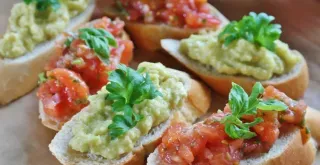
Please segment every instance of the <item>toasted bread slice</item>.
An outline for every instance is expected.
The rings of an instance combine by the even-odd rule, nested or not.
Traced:
[[[295,128],[286,133],[279,138],[275,143],[268,153],[262,155],[258,157],[250,158],[240,161],[240,165],[303,165],[310,165],[314,162],[316,154],[316,144],[314,140],[310,139],[307,143],[303,145],[299,129]],[[151,154],[150,154],[147,160],[147,165],[162,165],[164,164],[161,160],[159,156],[158,149],[157,149]]]
[[[310,129],[312,137],[317,141],[318,145],[320,144],[320,115],[320,111],[314,109],[309,107],[306,112],[306,117],[305,115],[306,123],[307,127]]]
[[[99,156],[86,153],[82,153],[74,151],[67,146],[72,137],[72,127],[79,122],[79,116],[84,113],[88,110],[86,108],[76,115],[68,122],[61,129],[54,138],[49,146],[50,150],[53,154],[62,164],[67,165],[83,165],[87,164],[94,165],[108,165],[112,164],[119,165],[126,165],[133,164],[135,165],[144,164],[144,157],[149,153],[153,152],[157,145],[159,144],[164,133],[169,126],[177,122],[185,122],[190,123],[194,122],[197,118],[206,113],[209,108],[211,100],[211,93],[209,89],[205,86],[197,81],[190,78],[190,76],[183,72],[171,69],[170,68],[170,72],[176,76],[182,78],[185,86],[188,91],[188,96],[185,100],[181,109],[172,110],[172,112],[169,119],[158,126],[154,128],[145,136],[141,137],[135,145],[135,147],[133,151],[125,155],[119,160],[107,160]]]
[[[216,71],[211,67],[202,64],[180,53],[179,48],[181,43],[177,40],[169,39],[165,39],[161,41],[162,47],[165,50],[171,55],[206,82],[210,87],[219,93],[226,96],[228,95],[231,88],[232,82],[239,84],[241,86],[250,94],[252,87],[258,80],[247,76],[236,76],[221,74]],[[301,54],[295,50],[291,52],[300,56],[302,60],[288,73],[280,76],[274,77],[272,79],[265,81],[260,81],[263,86],[271,85],[285,93],[290,97],[294,99],[299,99],[303,97],[304,93],[308,86],[309,81],[309,77],[308,68],[305,60]]]
[[[53,54],[54,56],[55,46],[55,42],[62,39],[63,35],[58,35],[55,39],[48,41],[42,43],[36,46],[34,50],[14,59],[10,59],[6,58],[0,59],[0,105],[6,104],[24,95],[30,91],[37,86],[38,74],[42,72],[46,63]],[[95,1],[91,0],[86,10],[76,17],[72,18],[68,26],[65,30],[68,31],[75,29],[89,20],[95,8]]]
[[[137,47],[143,49],[150,51],[155,51],[161,49],[160,40],[166,38],[181,39],[189,37],[192,34],[197,33],[208,28],[193,29],[187,28],[183,28],[175,27],[164,24],[151,24],[136,22],[126,21],[126,29],[132,38]],[[217,17],[222,23],[215,29],[209,29],[212,30],[219,30],[227,24],[229,23],[229,20],[219,12],[216,8],[209,4],[211,13]],[[110,17],[117,17],[123,15],[117,9],[112,6],[105,6],[101,4],[102,9],[104,14]]]
[[[44,112],[43,105],[41,101],[39,101],[39,117],[41,120],[43,125],[47,127],[56,131],[59,131],[65,122],[60,121],[53,118],[49,116]],[[95,20],[85,24],[82,26],[80,27],[89,27],[93,26],[94,23],[99,20]],[[125,40],[129,40],[130,38],[124,30],[121,35],[122,35],[121,38]]]

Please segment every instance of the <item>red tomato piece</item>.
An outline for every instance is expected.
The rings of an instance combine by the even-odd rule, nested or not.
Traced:
[[[220,21],[210,13],[210,9],[207,0],[166,0],[162,1],[156,0],[158,1],[150,0],[121,0],[122,5],[126,10],[129,14],[128,19],[132,21],[143,21],[147,23],[155,23],[162,22],[167,24],[171,26],[180,27],[197,28],[201,28],[206,27],[213,28],[217,27],[220,23]]]
[[[73,115],[78,112],[84,107],[88,104],[87,98],[89,94],[89,90],[87,86],[84,81],[80,77],[80,76],[73,72],[66,69],[58,68],[47,72],[47,77],[49,77],[48,81],[41,85],[37,94],[43,104],[45,113],[52,117],[60,119],[63,121],[67,120]]]

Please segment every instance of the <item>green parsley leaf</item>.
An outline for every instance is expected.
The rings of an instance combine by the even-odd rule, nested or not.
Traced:
[[[41,11],[45,11],[46,10],[50,7],[55,11],[59,9],[61,6],[60,2],[58,1],[60,0],[24,0],[24,2],[28,5],[32,3],[32,2],[36,3],[36,6],[37,10]]]
[[[260,99],[261,93],[263,95],[264,89],[261,83],[257,82],[253,87],[252,92],[249,97],[242,87],[232,82],[232,88],[229,94],[229,105],[232,113],[224,117],[220,122],[225,125],[225,131],[228,135],[230,137],[234,139],[242,138],[245,139],[249,139],[257,135],[250,131],[250,127],[252,127],[259,123],[263,122],[263,119],[258,117],[253,122],[249,123],[243,123],[240,118],[244,115],[252,115],[257,114],[257,109],[265,111],[275,110],[276,111],[282,111],[288,108],[283,102],[276,100],[264,100]]]
[[[38,79],[38,84],[41,84],[47,81],[47,78],[45,72],[43,72],[38,75],[39,81]]]
[[[252,89],[252,92],[249,98],[248,109],[250,111],[256,112],[256,108],[260,101],[259,98],[260,95],[264,93],[264,88],[261,83],[255,83],[255,84]]]
[[[112,120],[112,125],[111,123],[108,127],[109,135],[113,141],[116,137],[117,137],[123,134],[129,130],[130,128],[131,130],[130,126],[127,125],[130,125],[126,123],[126,120],[124,116],[122,115],[117,115],[115,116],[114,116]]]
[[[118,137],[124,134],[132,128],[142,119],[143,119],[143,116],[135,113],[130,106],[126,106],[124,110],[124,115],[118,115],[114,116],[112,120],[114,122],[108,126],[109,134],[111,138],[111,140],[113,140]]]
[[[71,44],[74,39],[73,37],[69,37],[65,40],[64,44],[66,47],[70,47]]]
[[[274,41],[279,39],[282,32],[281,29],[281,25],[277,24],[271,24],[271,23],[275,18],[272,16],[270,16],[265,13],[261,13],[257,14],[253,12],[249,12],[249,16],[245,16],[239,21],[233,21],[227,25],[224,29],[219,35],[219,40],[224,42],[224,45],[227,46],[232,43],[232,42],[241,38],[242,38],[250,42],[259,46],[265,47],[271,51],[275,51],[275,45]]]
[[[233,115],[229,115],[222,119],[224,120],[220,121],[225,124],[225,130],[229,136],[230,137],[234,139],[236,139],[240,137],[245,139],[249,139],[255,136],[257,135],[255,133],[250,131],[250,127],[251,127],[264,121],[263,120],[262,118],[256,118],[253,122],[249,123],[243,123],[240,119]]]
[[[288,109],[288,106],[284,103],[280,101],[272,99],[269,100],[261,101],[257,106],[258,109],[266,111],[282,111]]]
[[[232,112],[235,116],[239,116],[244,115],[248,107],[248,96],[247,94],[242,87],[234,83],[232,83],[232,88],[229,94],[229,105]],[[253,114],[249,112],[248,114]]]
[[[123,112],[123,115],[115,115],[118,117],[113,118],[113,122],[108,128],[111,139],[114,139],[121,135],[125,133],[130,129],[134,127],[143,117],[143,116],[134,112],[132,108],[133,108],[134,104],[138,104],[147,99],[150,100],[162,95],[156,88],[152,82],[148,74],[143,76],[141,70],[136,71],[124,65],[119,65],[117,69],[109,73],[109,82],[106,88],[109,92],[107,96],[106,95],[106,100],[112,101],[112,111],[117,113],[118,112]]]
[[[108,63],[109,62],[110,50],[109,45],[115,47],[117,47],[117,43],[113,35],[107,31],[103,29],[89,28],[84,28],[79,30],[79,35],[80,39],[84,40],[87,46],[94,50],[95,52],[98,56],[104,63]]]
[[[24,2],[28,5],[34,0],[24,0]]]
[[[140,73],[124,65],[120,65],[117,67],[119,68],[109,74],[109,82],[110,82],[106,87],[106,89],[110,92],[107,97],[107,100],[114,101],[115,104],[118,101],[122,103],[123,104],[130,104],[128,105],[138,104],[142,102],[143,100],[148,99],[153,99],[158,96],[162,96],[162,95],[156,88],[152,82],[148,74],[147,73],[145,77]]]

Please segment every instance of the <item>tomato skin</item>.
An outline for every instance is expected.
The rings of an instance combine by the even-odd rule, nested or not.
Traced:
[[[120,36],[123,31],[123,27],[124,29],[125,24],[124,22],[118,19],[116,19],[113,21],[110,19],[106,17],[104,17],[99,21],[94,24],[95,29],[96,28],[100,28],[104,29],[109,32],[114,36],[117,38],[117,37],[121,37]]]
[[[129,65],[129,63],[132,59],[133,55],[133,52],[134,46],[132,42],[127,40],[124,40],[120,41],[121,46],[123,44],[125,48],[123,51],[123,54],[122,52],[120,63],[127,65]]]
[[[165,23],[171,26],[179,27],[196,28],[202,28],[204,27],[213,28],[217,27],[220,23],[220,21],[210,13],[210,8],[206,0],[165,0],[161,1],[157,0],[158,1],[150,0],[120,0],[123,6],[129,14],[128,19],[132,21],[143,21],[146,23],[155,23],[160,22]]]
[[[37,95],[40,99],[43,104],[45,113],[52,117],[63,120],[64,121],[76,113],[88,104],[87,99],[89,95],[89,89],[85,83],[80,77],[80,76],[73,72],[62,68],[58,68],[47,72],[47,76],[50,78],[46,82],[40,85]],[[75,101],[80,100],[77,102]]]

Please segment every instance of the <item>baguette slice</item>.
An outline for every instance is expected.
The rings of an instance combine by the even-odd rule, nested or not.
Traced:
[[[192,34],[197,33],[201,30],[210,29],[206,28],[197,29],[183,28],[175,27],[164,24],[148,24],[139,22],[135,22],[127,21],[126,24],[126,29],[132,38],[137,47],[143,49],[150,51],[154,51],[162,49],[161,48],[160,42],[162,38],[163,39],[168,38],[181,39],[189,37]],[[229,20],[223,15],[214,7],[211,5],[209,5],[212,14],[216,16],[222,23],[215,29],[211,29],[209,30],[219,30],[227,24],[229,23]],[[104,14],[110,17],[115,17],[123,15],[117,9],[112,6],[103,5],[101,1],[101,6],[104,6],[103,11]]]
[[[58,131],[59,131],[65,122],[62,122],[53,118],[49,116],[44,112],[43,105],[41,101],[39,101],[39,117],[42,122],[43,125],[53,130]],[[130,38],[126,32],[124,31],[122,32],[122,36],[121,38],[125,40],[129,40]],[[87,23],[80,27],[90,27],[98,20],[94,20],[94,21]]]
[[[314,162],[316,154],[316,145],[315,140],[311,139],[303,146],[299,128],[293,128],[293,129],[281,136],[275,143],[268,153],[262,155],[258,157],[250,158],[240,161],[240,165],[310,165]],[[158,149],[157,149],[151,154],[150,154],[147,160],[147,165],[162,165],[164,164],[161,160],[159,156]]]
[[[58,35],[55,39],[48,41],[42,43],[36,46],[34,50],[23,55],[23,56],[12,59],[6,58],[0,59],[0,105],[6,104],[24,95],[30,91],[37,86],[38,74],[42,72],[46,63],[53,54],[55,50],[55,42],[62,39],[63,35]],[[86,10],[76,17],[72,18],[68,26],[65,30],[68,31],[75,29],[90,19],[93,12],[95,8],[95,1],[91,0]]]
[[[170,70],[171,73],[183,79],[186,89],[188,89],[188,95],[183,104],[182,108],[177,110],[172,110],[172,113],[169,119],[158,126],[154,128],[146,135],[140,138],[138,142],[137,142],[133,151],[125,155],[119,160],[106,160],[99,156],[90,154],[82,153],[74,151],[68,147],[68,143],[72,137],[72,127],[79,122],[79,115],[86,112],[88,109],[86,108],[76,115],[68,122],[61,129],[54,138],[49,146],[50,150],[53,154],[62,164],[67,165],[135,165],[144,164],[144,157],[148,154],[154,151],[154,150],[160,142],[163,135],[165,131],[168,127],[176,122],[185,122],[190,123],[194,122],[197,118],[206,113],[209,108],[211,100],[211,94],[209,89],[205,86],[197,81],[190,78],[190,76],[183,72],[171,69]]]
[[[250,77],[244,76],[236,76],[221,74],[216,71],[211,67],[202,64],[180,53],[179,49],[180,45],[180,41],[171,39],[165,39],[161,41],[162,48],[184,65],[190,70],[196,74],[202,79],[214,90],[223,95],[227,96],[231,88],[233,82],[238,84],[244,88],[246,92],[250,93],[253,85],[258,81]],[[309,81],[309,77],[308,68],[305,60],[301,54],[297,50],[292,50],[292,53],[296,54],[301,56],[302,61],[295,66],[290,73],[285,74],[271,79],[266,81],[261,81],[262,85],[265,86],[271,85],[285,93],[290,97],[294,99],[299,99],[303,97],[304,93],[308,86]]]

